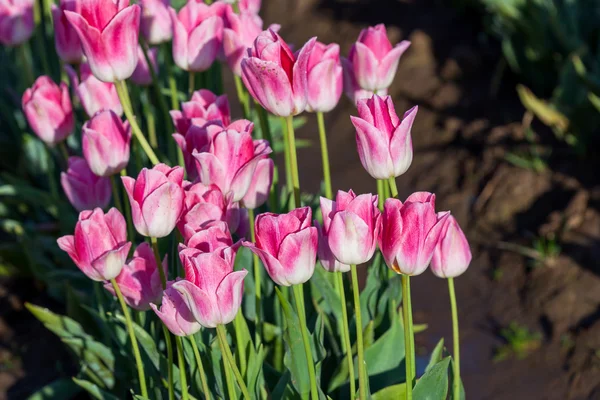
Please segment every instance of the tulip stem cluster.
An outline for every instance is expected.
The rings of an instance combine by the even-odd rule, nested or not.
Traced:
[[[293,293],[299,320],[302,338],[308,366],[309,378],[311,390],[311,396],[312,400],[319,400],[319,395],[316,378],[315,370],[310,343],[309,334],[306,321],[306,314],[304,302],[303,284],[292,285]]]
[[[364,352],[363,331],[361,310],[360,297],[360,291],[358,281],[357,268],[355,264],[351,265],[352,284],[354,301],[355,315],[356,333],[357,339],[356,339],[358,358],[359,382],[359,399],[367,399],[367,392],[368,380],[367,367],[364,356]]]
[[[297,156],[295,134],[293,124],[293,116],[288,116],[286,119],[287,127],[287,131],[289,151],[289,158],[290,164],[288,164],[290,168],[291,172],[293,195],[294,202],[291,208],[296,208],[301,206],[300,189],[299,176]]]
[[[182,400],[189,400],[187,382],[185,370],[185,360],[183,352],[182,339],[180,336],[175,336],[176,345],[178,356],[178,363],[180,375],[180,382],[182,394]]]
[[[337,289],[340,299],[342,314],[342,322],[343,326],[342,333],[343,347],[346,352],[346,358],[348,366],[351,399],[353,400],[356,392],[355,383],[355,374],[354,367],[352,346],[351,344],[347,309],[344,285],[343,274],[340,272],[336,272],[335,275]]]
[[[193,335],[188,336],[191,343],[194,355],[196,362],[198,373],[199,373],[202,387],[202,391],[206,400],[210,400],[211,398],[210,392],[206,375],[203,364],[197,344],[195,339]]]
[[[169,400],[175,400],[174,389],[173,362],[174,357],[173,356],[173,350],[170,333],[167,327],[163,323],[163,333],[165,338],[165,342],[167,351],[168,371],[167,373],[168,385],[168,390]]]
[[[457,306],[454,283],[454,278],[451,277],[447,279],[448,281],[448,285],[451,309],[453,338],[454,373],[453,388],[453,399],[460,399],[460,387],[461,383],[460,376],[460,347],[459,326]]]
[[[331,181],[329,156],[324,118],[324,117],[322,112],[316,112],[318,124],[319,134],[321,150],[323,169],[323,173],[325,188],[325,197],[330,199],[333,197]]]
[[[227,340],[225,327],[222,325],[218,325],[216,329],[218,338],[221,348],[222,353],[224,357],[224,369],[227,376],[230,368],[233,372],[239,387],[245,400],[250,400],[251,398],[243,378],[239,370],[236,365],[235,360],[232,354]],[[232,391],[230,387],[230,399],[231,398],[236,398],[235,395],[231,397]],[[231,387],[233,387],[232,383]]]
[[[256,347],[261,342],[262,334],[262,323],[261,319],[262,309],[261,305],[262,275],[259,257],[253,253],[253,273],[255,289],[255,297],[256,301],[255,310],[255,341]],[[256,239],[255,228],[255,217],[254,209],[250,208],[248,211],[248,216],[250,228],[250,237],[252,242],[254,243]]]
[[[404,324],[405,355],[406,377],[406,400],[412,400],[413,385],[415,376],[414,369],[415,368],[414,364],[415,360],[414,353],[414,338],[412,316],[412,311],[410,289],[410,276],[403,274],[401,275],[402,289],[402,304]]]
[[[120,304],[124,315],[126,326],[129,336],[136,364],[142,397],[148,398],[148,393],[147,389],[143,363],[141,357],[136,337],[134,331],[130,313],[117,282],[113,277],[110,281]]]

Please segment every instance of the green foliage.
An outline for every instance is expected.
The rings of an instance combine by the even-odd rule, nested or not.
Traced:
[[[501,361],[514,356],[520,359],[524,358],[540,346],[542,337],[539,332],[531,332],[527,327],[521,326],[515,322],[511,322],[509,326],[501,330],[500,334],[507,343],[498,348],[494,357],[494,361]]]

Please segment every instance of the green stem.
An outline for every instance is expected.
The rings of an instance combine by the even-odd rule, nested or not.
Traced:
[[[242,108],[243,116],[244,119],[250,119],[250,110],[249,95],[245,92],[242,81],[240,77],[234,74],[234,80],[238,99]],[[261,124],[261,130],[262,128],[262,122]]]
[[[165,336],[165,342],[167,350],[168,372],[168,392],[169,400],[175,400],[174,390],[173,367],[173,351],[170,333],[166,326],[162,323],[164,338]]]
[[[378,179],[376,180],[377,184],[378,202],[378,206],[380,210],[383,210],[383,206],[385,201],[384,182],[383,180]]]
[[[454,283],[453,278],[448,278],[448,284],[451,308],[452,319],[453,335],[454,370],[453,395],[453,400],[460,400],[460,388],[461,384],[460,371],[460,347],[459,326],[457,306]]]
[[[364,358],[363,335],[362,319],[361,315],[360,294],[358,282],[357,271],[356,265],[352,264],[351,267],[352,281],[355,313],[355,317],[357,340],[358,366],[359,372],[359,399],[367,399],[367,385],[368,379],[366,362]]]
[[[398,191],[395,178],[393,176],[391,179],[390,177],[388,181],[389,183],[389,187],[391,191],[391,197],[396,198],[398,195]]]
[[[152,164],[155,165],[159,163],[159,160],[141,130],[135,118],[132,108],[127,87],[125,81],[116,81],[115,86],[125,114],[132,130],[133,134],[147,155]]]
[[[413,337],[412,312],[411,309],[410,284],[410,276],[402,274],[401,276],[402,286],[402,303],[404,324],[405,348],[406,383],[406,399],[411,400],[412,396],[414,376],[413,369],[414,358]]]
[[[247,362],[245,349],[243,345],[242,330],[242,325],[244,322],[244,317],[240,309],[237,314],[234,320],[234,328],[236,339],[236,352],[238,356],[239,363],[241,372],[245,374],[247,367]]]
[[[323,166],[323,174],[325,185],[325,196],[329,199],[333,198],[330,171],[330,167],[328,149],[326,133],[323,112],[317,112],[317,117],[321,149],[321,153]]]
[[[64,141],[63,141],[59,143],[58,142],[58,147],[61,154],[67,166],[68,166],[69,153],[66,145]]]
[[[166,278],[164,270],[162,267],[162,260],[161,260],[159,251],[158,246],[158,242],[157,238],[153,237],[150,238],[155,258],[156,264],[158,268],[160,276],[162,287],[164,291],[166,288],[167,276]]]
[[[136,337],[134,332],[130,314],[120,289],[114,278],[110,280],[122,309],[125,318],[126,326],[130,339],[132,347],[137,368],[140,387],[142,397],[148,398],[148,394],[142,360],[139,349]]]
[[[289,137],[287,131],[287,124],[286,120],[282,116],[281,120],[284,152],[284,157],[286,177],[286,189],[287,191],[286,196],[293,192],[292,180],[292,175],[290,166],[291,160],[290,162]],[[289,207],[292,208],[291,200]]]
[[[267,112],[259,103],[255,101],[254,103],[257,114],[259,118],[259,122],[261,127],[262,138],[267,140],[272,147],[273,145],[272,135],[271,131]],[[246,93],[249,100],[250,98],[249,93]],[[271,153],[271,157],[273,157],[275,153]]]
[[[202,361],[197,344],[193,335],[188,336],[191,343],[194,354],[196,361],[197,366],[200,377],[202,388],[204,394],[205,400],[210,400],[211,398],[210,390],[209,390],[207,378],[205,372]]]
[[[131,208],[128,196],[124,196],[125,200],[124,199],[125,209],[125,213],[127,225],[128,236],[130,240],[134,240],[135,235],[132,221]],[[127,171],[124,169],[120,171],[120,175],[122,176],[126,176]],[[114,191],[114,185],[113,187],[113,193]]]
[[[103,318],[105,318],[105,312],[103,303],[102,299],[102,295],[103,283],[101,282],[93,282],[94,286],[94,292],[97,304],[98,312],[102,317]]]
[[[38,26],[37,31],[35,35],[35,42],[37,49],[38,58],[41,59],[42,67],[44,74],[51,76],[51,70],[47,59],[47,55],[46,51],[49,47],[46,42],[46,21],[44,0],[40,0],[35,2],[34,7],[34,12],[36,24]]]
[[[118,187],[116,180],[115,175],[111,175],[110,178],[112,188],[113,198],[116,207],[121,214],[124,214],[124,212]],[[131,236],[130,239],[132,239]]]
[[[292,181],[294,197],[294,208],[301,207],[300,192],[300,188],[297,157],[295,138],[295,135],[293,125],[293,116],[288,116],[286,120],[287,122],[288,146],[289,146]]]
[[[319,395],[317,385],[312,352],[309,339],[309,334],[306,321],[306,315],[304,307],[304,302],[303,285],[301,284],[292,286],[294,296],[299,319],[304,348],[307,360],[307,364],[311,389],[311,396],[312,400],[319,400]]]
[[[146,101],[142,101],[143,112],[144,112],[147,124],[150,144],[154,150],[158,148],[158,144],[156,132],[156,123],[155,116],[151,107],[151,99],[150,88],[148,87],[145,94],[146,96]]]
[[[182,400],[188,400],[188,388],[185,370],[185,360],[184,356],[183,351],[182,341],[180,336],[175,336],[176,345],[177,349],[178,357],[178,361],[180,376],[180,380],[182,395]]]
[[[23,73],[20,75],[25,78],[23,82],[23,89],[30,87],[33,83],[35,79],[35,75],[33,69],[29,56],[31,52],[28,41],[19,46],[16,50],[18,54],[19,59]]]
[[[233,372],[239,387],[240,387],[243,396],[246,400],[250,400],[251,398],[243,378],[236,365],[232,354],[227,341],[225,329],[224,325],[218,325],[216,329],[219,339],[221,347],[221,351],[229,366]],[[225,365],[226,376],[228,370]],[[231,388],[230,390],[230,398],[236,398],[231,396]]]
[[[259,346],[262,336],[262,314],[261,309],[262,272],[258,256],[253,253],[253,268],[255,288],[255,346]],[[253,244],[256,241],[255,230],[255,216],[254,209],[248,209],[248,216],[250,227],[250,237]]]
[[[189,72],[188,73],[188,97],[190,97],[191,98],[195,90],[195,79],[196,73],[191,71]]]
[[[350,398],[354,400],[356,391],[355,384],[355,376],[351,341],[350,340],[350,335],[346,302],[343,275],[341,272],[336,272],[335,275],[342,309],[343,326],[342,337],[346,351],[346,357],[348,365],[350,388]]]
[[[168,80],[171,97],[171,110],[179,110],[179,101],[178,96],[177,83],[175,77],[173,73],[172,59],[172,54],[169,50],[169,47],[167,43],[165,43],[163,49],[165,54],[164,59]]]

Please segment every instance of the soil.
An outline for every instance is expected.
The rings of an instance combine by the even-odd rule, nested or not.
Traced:
[[[393,43],[406,38],[413,43],[400,62],[399,72],[390,90],[398,114],[417,104],[420,109],[412,132],[415,151],[413,164],[406,174],[397,179],[401,200],[415,190],[435,191],[439,210],[450,209],[466,232],[475,256],[468,272],[456,280],[461,328],[462,376],[469,399],[600,399],[600,204],[600,186],[594,172],[598,170],[598,159],[580,158],[526,113],[515,94],[516,78],[502,68],[499,44],[482,33],[479,16],[465,14],[439,0],[264,0],[264,23],[281,23],[281,35],[298,46],[314,35],[324,43],[337,42],[345,55],[363,27],[384,22]],[[68,376],[69,357],[59,342],[22,308],[23,300],[46,305],[49,301],[38,288],[30,288],[23,282],[7,282],[0,286],[0,392],[15,400],[61,376]],[[343,99],[340,106],[326,116],[334,189],[376,192],[375,183],[360,166],[349,116],[357,113],[349,100]],[[426,355],[441,337],[451,346],[451,326],[446,282],[427,272],[412,280],[415,323],[428,323],[428,330],[416,336],[418,350]],[[299,150],[300,176],[303,189],[314,192],[318,189],[321,171],[315,119],[312,114],[297,136],[313,140],[314,147]],[[550,153],[544,169],[520,168],[507,161],[508,157],[537,150]],[[524,352],[513,354],[501,332],[512,324],[527,328],[529,340],[519,342]],[[545,258],[533,246],[535,238],[554,238],[561,246],[560,256]]]

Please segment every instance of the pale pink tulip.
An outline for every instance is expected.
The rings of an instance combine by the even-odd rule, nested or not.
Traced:
[[[141,86],[148,86],[152,84],[152,74],[142,48],[138,45],[138,62],[136,67],[131,77],[131,81],[135,84]],[[153,69],[155,73],[158,73],[158,65],[157,60],[158,48],[152,48],[148,50],[148,57],[150,60]]]
[[[84,158],[72,156],[68,160],[68,170],[61,173],[61,185],[69,201],[77,211],[90,210],[97,207],[103,209],[109,205],[111,198],[111,186],[109,178],[98,176],[92,172]]]
[[[472,257],[468,241],[455,218],[450,214],[443,224],[437,244],[435,248],[431,262],[431,271],[437,276],[443,278],[453,278],[462,275],[467,269],[471,261]]]
[[[79,215],[79,219],[75,227],[74,235],[63,236],[57,240],[58,246],[69,255],[78,268],[87,276],[94,281],[103,281],[112,279],[119,275],[127,257],[131,245],[126,236],[126,223],[124,218],[115,207],[105,213],[99,208],[83,211]]]
[[[129,161],[130,153],[131,129],[128,122],[123,122],[117,114],[110,110],[104,110],[97,113],[88,121],[83,125],[82,142],[83,154],[91,169],[96,175],[103,176],[110,176],[118,173],[126,167]]]
[[[311,53],[308,63],[308,75],[307,86],[308,84],[307,110],[317,112],[329,112],[337,105],[341,96],[343,88],[343,73],[339,53],[339,44],[334,44],[326,45],[317,41]]]
[[[75,92],[81,103],[87,115],[91,118],[98,112],[104,110],[111,110],[119,116],[123,116],[123,109],[114,84],[113,83],[103,82],[98,79],[92,74],[88,63],[80,63],[81,83],[74,69],[67,65],[64,65],[70,80],[71,86],[75,88]]]
[[[264,204],[268,200],[273,179],[274,167],[274,163],[272,159],[266,156],[258,162],[250,185],[241,202],[246,208],[251,209],[257,208]],[[255,141],[255,145],[261,145],[261,142]]]
[[[34,0],[0,0],[0,43],[6,46],[17,46],[27,41],[31,36],[35,28],[34,17]]]
[[[180,245],[179,247],[180,251],[186,248],[193,248],[205,253],[213,252],[223,247],[229,247],[233,246],[233,242],[229,228],[225,222],[217,221],[208,224],[205,228],[194,233],[187,241],[186,245]]]
[[[140,0],[138,4],[142,7],[141,22],[141,33],[148,44],[153,45],[157,45],[171,40],[173,35],[171,17],[170,19],[169,10],[170,0]]]
[[[77,13],[81,13],[81,0],[60,0],[60,6],[52,4],[52,12],[54,29],[55,47],[58,55],[63,62],[70,64],[79,64],[83,58],[83,52],[81,42],[77,33],[65,16],[64,10],[72,11]]]
[[[172,110],[170,113],[174,125],[178,133],[184,137],[187,133],[189,128],[193,125],[201,126],[210,121],[212,122],[217,121],[226,126],[230,124],[230,109],[228,100],[226,95],[217,96],[209,90],[205,89],[201,89],[194,92],[190,100],[186,102],[182,103],[182,110]]]
[[[167,288],[163,293],[162,302],[159,309],[155,304],[151,303],[150,306],[152,309],[169,330],[172,334],[179,336],[186,336],[195,334],[201,329],[201,325],[195,319],[185,302],[181,294],[173,288],[173,284],[178,281],[167,282]]]
[[[242,59],[247,56],[247,49],[253,46],[254,41],[263,29],[263,23],[260,17],[254,13],[241,11],[239,14],[235,12],[232,7],[227,7],[224,15],[223,48],[224,55],[231,70],[238,76],[242,76],[241,63]]]

